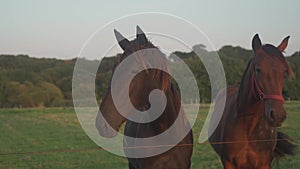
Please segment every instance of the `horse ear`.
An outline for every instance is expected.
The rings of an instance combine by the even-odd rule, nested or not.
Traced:
[[[145,44],[149,41],[148,40],[146,36],[140,27],[137,25],[136,28],[136,37],[139,43],[141,44]]]
[[[277,47],[280,52],[283,52],[286,48],[288,44],[288,41],[290,37],[291,36],[287,36],[281,43],[281,44]]]
[[[130,41],[123,36],[115,29],[114,28],[114,33],[118,42],[119,45],[124,51],[130,47]]]
[[[258,34],[255,34],[255,35],[252,40],[252,48],[255,52],[259,49],[261,48],[262,44]]]

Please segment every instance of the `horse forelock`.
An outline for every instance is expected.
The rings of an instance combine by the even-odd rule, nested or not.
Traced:
[[[156,52],[152,52],[151,55],[154,57],[151,57],[152,61],[158,69],[151,69],[149,72],[149,67],[151,67],[151,63],[149,60],[150,58],[146,56],[150,54],[143,55],[143,52],[137,53],[137,55],[135,55],[135,60],[141,65],[142,65],[145,70],[149,73],[150,73],[153,80],[160,80],[161,82],[161,89],[165,92],[170,88],[171,82],[171,78],[169,74],[162,70],[166,70],[169,71],[169,68],[168,61],[165,55],[155,46],[149,41],[147,43],[143,45],[139,45],[138,43],[133,43],[129,51],[125,51],[122,55],[118,57],[117,65],[121,63],[124,59],[133,53],[139,51],[148,49],[152,49]]]
[[[153,80],[160,80],[161,82],[161,89],[165,92],[170,88],[171,80],[170,76],[167,72],[168,72],[169,72],[169,68],[168,61],[165,55],[161,52],[160,52],[158,48],[155,48],[156,52],[154,52],[153,59],[155,60],[151,61],[156,65],[154,66],[158,68],[157,69],[153,69],[150,71],[148,72],[150,73]],[[142,56],[140,57],[145,69],[148,69],[147,65],[151,66],[149,62],[147,60],[147,56]],[[168,71],[166,72],[164,71],[164,70]]]
[[[278,58],[284,65],[286,69],[288,78],[293,78],[294,76],[294,74],[289,64],[286,59],[282,53],[282,52],[279,51],[278,48],[270,44],[266,44],[262,46],[262,50],[270,56],[275,59]]]

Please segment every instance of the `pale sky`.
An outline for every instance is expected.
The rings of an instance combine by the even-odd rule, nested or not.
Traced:
[[[296,0],[285,1],[274,0],[270,1],[256,0],[248,1],[232,0],[220,2],[212,0],[208,1],[193,0],[189,1],[179,0],[150,0],[152,1],[137,0],[117,1],[81,0],[0,0],[0,54],[27,54],[33,57],[52,57],[64,59],[77,57],[80,50],[86,41],[97,29],[113,20],[123,16],[141,12],[161,12],[171,14],[185,19],[192,23],[202,30],[210,39],[217,49],[225,45],[238,45],[243,47],[249,49],[251,45],[251,39],[255,33],[259,33],[263,42],[277,45],[285,36],[290,35],[291,37],[289,45],[286,51],[288,55],[300,49],[300,21],[299,17],[300,5],[300,1]],[[134,30],[136,25],[129,25]],[[167,24],[165,23],[156,23],[159,24]]]

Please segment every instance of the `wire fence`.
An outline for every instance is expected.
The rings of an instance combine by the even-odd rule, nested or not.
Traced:
[[[144,146],[133,146],[123,147],[124,150],[133,149],[148,149],[153,148],[172,147],[187,147],[206,144],[214,145],[229,144],[233,144],[252,143],[258,143],[280,141],[289,141],[289,139],[263,139],[259,140],[242,140],[236,141],[216,142],[208,142],[192,144],[181,144],[171,145],[173,144],[168,145],[164,145]],[[73,149],[57,149],[41,151],[37,151],[17,152],[0,152],[0,156],[4,156],[21,155],[37,155],[42,154],[61,153],[69,153],[88,152],[101,150],[105,150],[103,148],[99,147],[95,147],[93,148]],[[109,149],[114,149],[114,147],[110,147]]]

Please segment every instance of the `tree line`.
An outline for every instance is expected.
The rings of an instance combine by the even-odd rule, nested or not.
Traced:
[[[77,59],[65,60],[40,58],[32,58],[26,55],[0,55],[0,108],[15,108],[38,107],[68,107],[73,105],[72,100],[72,80],[73,70]],[[241,79],[248,62],[253,55],[252,50],[248,50],[240,47],[224,46],[217,52],[223,64],[226,76],[227,85],[238,84]],[[193,51],[189,52],[183,52],[177,51],[168,56],[175,63],[174,56],[175,55],[184,61],[189,67],[194,74],[197,82],[201,98],[200,102],[207,102],[211,100],[209,78],[204,66],[199,58]],[[295,74],[295,79],[286,81],[283,94],[286,99],[295,100],[300,100],[300,53],[299,51],[288,57],[286,57]],[[117,56],[104,58],[102,61],[97,72],[95,82],[97,100],[100,100],[108,87],[112,74],[111,70],[117,60]],[[207,57],[214,52],[205,51],[205,45],[197,45],[192,48]],[[96,62],[94,61],[87,61],[88,62]],[[187,103],[189,100],[185,100]]]

